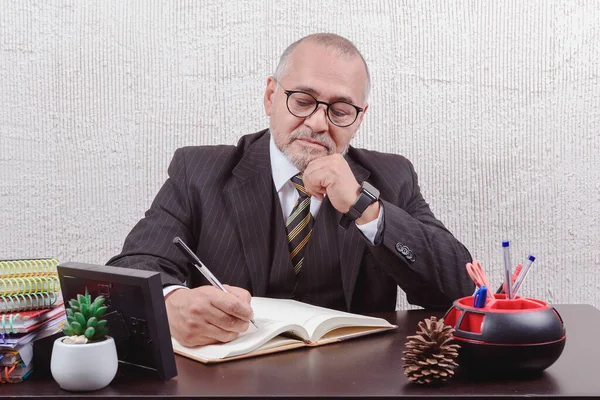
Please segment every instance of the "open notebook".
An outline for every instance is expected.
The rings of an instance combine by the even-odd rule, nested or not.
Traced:
[[[277,352],[305,346],[317,346],[396,328],[396,326],[383,319],[338,311],[290,300],[253,297],[251,303],[254,313],[254,320],[260,329],[250,325],[247,331],[231,342],[227,343],[202,346],[191,348],[183,346],[174,337],[172,340],[175,353],[205,363],[219,362]]]

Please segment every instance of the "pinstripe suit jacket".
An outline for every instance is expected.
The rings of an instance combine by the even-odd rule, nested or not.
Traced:
[[[122,252],[106,264],[159,271],[164,285],[186,283],[191,287],[207,283],[171,242],[175,236],[181,237],[222,282],[245,288],[255,296],[265,296],[275,288],[269,288],[272,265],[281,260],[289,260],[289,254],[273,254],[272,241],[285,240],[285,228],[280,227],[272,210],[281,210],[272,179],[269,155],[269,131],[265,130],[241,138],[237,146],[206,146],[181,148],[176,151],[169,169],[169,177],[157,195],[150,208],[126,238]],[[421,194],[412,164],[402,156],[371,151],[350,147],[346,158],[358,182],[367,180],[380,190],[380,198],[384,208],[383,235],[378,245],[371,245],[353,223],[346,231],[337,225],[341,215],[326,199],[316,219],[315,230],[320,223],[321,232],[311,238],[306,257],[315,263],[310,281],[318,283],[321,295],[311,299],[313,303],[327,307],[344,308],[355,313],[395,310],[397,284],[404,290],[410,303],[432,308],[448,308],[454,299],[471,294],[475,288],[464,267],[472,259],[468,251],[434,216]],[[330,283],[342,288],[345,308],[328,303],[326,286],[319,282],[319,260],[336,261],[340,276]]]

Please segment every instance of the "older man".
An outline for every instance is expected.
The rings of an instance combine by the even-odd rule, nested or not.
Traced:
[[[455,299],[473,293],[473,284],[466,273],[465,264],[471,261],[470,253],[434,216],[421,194],[412,164],[402,156],[349,147],[364,118],[370,86],[369,68],[356,47],[345,38],[332,34],[314,34],[296,41],[284,51],[274,75],[268,78],[264,98],[265,111],[270,118],[269,129],[242,137],[236,146],[202,146],[177,149],[169,168],[169,177],[144,217],[128,235],[121,254],[108,261],[112,265],[161,271],[171,334],[182,343],[190,346],[230,341],[247,328],[252,315],[250,296],[289,298],[326,307],[357,312],[394,311],[398,285],[406,294],[409,302],[426,307],[445,308]],[[211,286],[171,242],[177,235],[187,242],[207,267],[223,282],[230,284],[228,294]]]

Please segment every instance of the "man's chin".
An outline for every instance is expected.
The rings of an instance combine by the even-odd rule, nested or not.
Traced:
[[[316,159],[328,155],[327,151],[304,151],[300,152],[296,151],[283,152],[293,165],[301,171],[304,171],[310,162]]]

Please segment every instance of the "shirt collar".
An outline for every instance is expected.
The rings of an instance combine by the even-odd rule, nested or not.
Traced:
[[[277,192],[280,192],[283,186],[294,176],[300,171],[293,165],[285,155],[285,154],[278,149],[274,142],[273,134],[271,132],[270,139],[270,157],[273,181]]]

